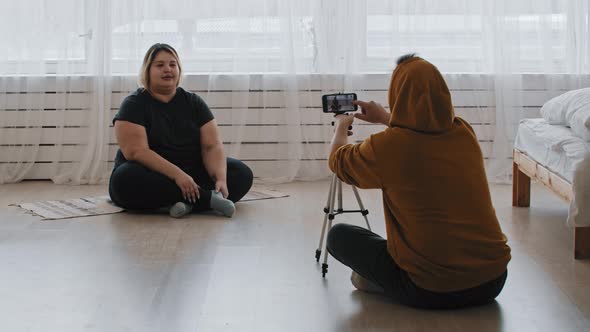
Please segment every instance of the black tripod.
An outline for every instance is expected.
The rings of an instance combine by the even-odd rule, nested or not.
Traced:
[[[365,220],[368,229],[371,230],[367,216],[368,212],[364,207],[359,194],[355,186],[351,186],[359,206],[359,210],[343,210],[342,205],[342,182],[334,173],[332,176],[328,198],[324,211],[325,214],[319,244],[315,254],[316,261],[319,262],[323,246],[324,240],[332,226],[332,222],[336,215],[346,213],[361,213]],[[322,267],[322,277],[325,277],[328,267],[327,261],[328,257],[327,248],[324,253],[324,257]],[[338,195],[338,208],[334,209],[336,194]],[[326,232],[326,224],[328,226]]]

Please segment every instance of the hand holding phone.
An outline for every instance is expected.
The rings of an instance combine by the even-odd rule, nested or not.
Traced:
[[[350,136],[353,134],[352,129],[353,129],[352,125],[354,121],[355,117],[353,114],[335,114],[334,116],[335,122],[334,120],[332,124],[336,126],[336,130],[345,130],[347,131],[347,135]]]
[[[324,113],[330,113],[341,114],[349,112],[353,112],[358,109],[357,105],[352,102],[358,99],[356,93],[339,93],[337,94],[327,94],[322,96],[322,104]]]

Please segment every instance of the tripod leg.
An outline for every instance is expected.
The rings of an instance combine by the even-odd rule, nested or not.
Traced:
[[[338,190],[338,207],[337,212],[341,213],[343,212],[343,208],[342,187],[342,181],[338,178],[336,178],[336,181],[338,185],[337,192]]]
[[[321,255],[321,251],[323,244],[328,217],[331,212],[330,211],[330,204],[332,200],[334,193],[336,184],[335,181],[336,177],[337,176],[333,175],[331,181],[328,197],[324,211],[325,212],[324,217],[319,243],[315,253],[316,262],[320,262],[319,261]]]
[[[336,194],[335,192],[338,185],[339,179],[334,174],[335,183],[331,197],[329,210],[327,231],[331,230],[333,220],[335,216],[334,211],[334,206],[335,202]],[[324,252],[324,257],[322,267],[322,276],[325,277],[328,267],[327,261],[328,259],[328,252],[327,248]]]
[[[328,267],[327,261],[328,259],[328,252],[327,247],[324,253],[324,257],[322,267],[322,277],[325,278],[326,273],[327,275]],[[332,226],[332,223],[333,219],[329,219],[328,228],[329,230]]]
[[[363,216],[365,220],[368,230],[371,231],[371,228],[367,217],[368,213],[368,210],[365,209],[357,189],[355,186],[352,186],[353,192],[355,196],[360,209]]]

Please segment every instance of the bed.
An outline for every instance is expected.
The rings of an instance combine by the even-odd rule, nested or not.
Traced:
[[[570,127],[549,124],[544,118],[522,120],[519,125],[513,153],[513,206],[526,207],[530,206],[530,181],[533,179],[543,184],[569,203],[567,222],[573,229],[574,239],[574,258],[579,259],[590,258],[590,143],[573,133]]]

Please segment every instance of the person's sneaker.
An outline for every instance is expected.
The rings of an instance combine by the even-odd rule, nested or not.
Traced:
[[[232,217],[235,211],[235,207],[234,203],[230,200],[224,198],[221,192],[212,191],[210,205],[212,209],[221,213],[227,217]]]
[[[359,290],[362,291],[370,293],[383,293],[384,289],[380,286],[365,278],[360,275],[354,271],[353,271],[351,275],[351,281],[354,287]]]
[[[192,205],[182,202],[176,202],[169,210],[169,215],[174,218],[180,218],[192,212]]]

